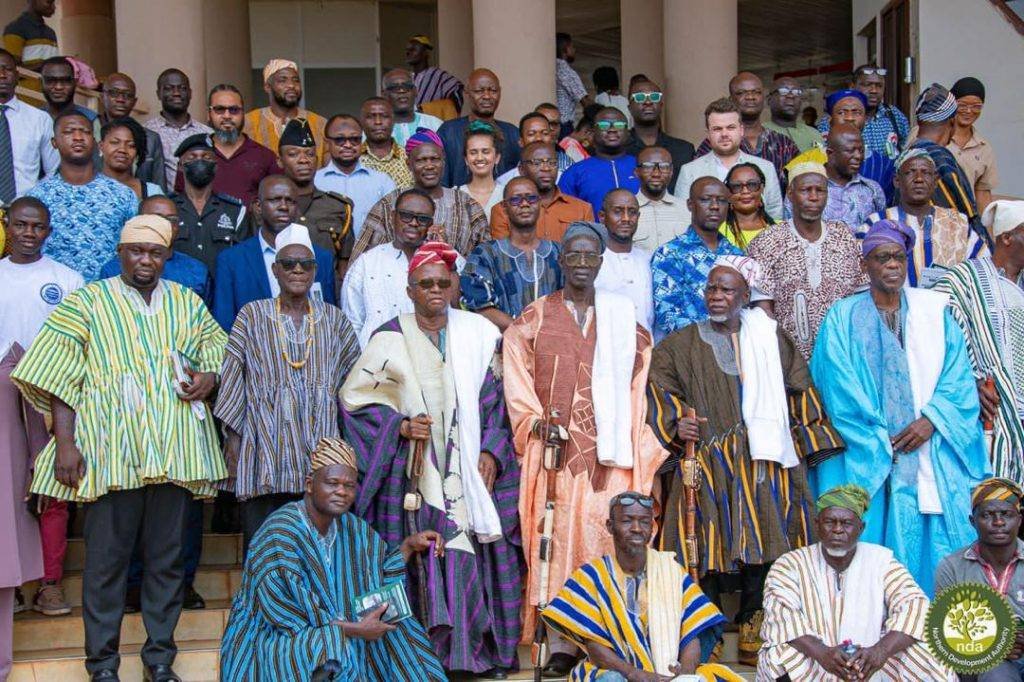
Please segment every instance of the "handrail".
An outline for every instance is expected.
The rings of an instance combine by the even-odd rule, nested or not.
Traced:
[[[79,85],[76,89],[76,103],[81,105],[95,112],[100,114],[100,104],[101,92],[94,89],[83,87]],[[37,90],[23,86],[16,86],[16,95],[23,100],[41,107],[45,105],[45,101],[40,90]],[[41,87],[41,74],[19,66],[18,71],[19,76],[33,81],[38,81]],[[148,110],[142,107],[137,106],[132,109],[132,115],[136,117],[148,115]]]

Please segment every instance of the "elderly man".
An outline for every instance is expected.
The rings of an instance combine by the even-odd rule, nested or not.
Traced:
[[[884,99],[887,70],[872,64],[864,64],[855,69],[850,87],[863,95],[865,107],[865,124],[863,128],[865,145],[868,150],[894,160],[906,146],[910,136],[909,124],[906,115],[894,105],[885,103]],[[825,117],[818,125],[819,129],[827,135],[832,121]]]
[[[559,177],[559,160],[564,152],[550,141],[538,140],[527,144],[523,147],[518,168],[519,175],[533,181],[540,199],[537,223],[537,235],[542,239],[560,241],[566,228],[570,223],[581,220],[588,221],[593,219],[593,211],[589,203],[561,191],[556,183]],[[510,217],[504,202],[500,202],[491,209],[490,220],[490,234],[493,239],[501,239],[510,236]],[[530,122],[537,121],[531,118]]]
[[[455,187],[467,184],[471,177],[465,158],[465,130],[472,121],[482,121],[500,130],[504,141],[500,151],[501,157],[495,171],[499,176],[518,165],[520,155],[518,129],[514,124],[495,118],[501,99],[501,86],[498,78],[491,69],[475,69],[469,76],[466,91],[469,97],[470,114],[447,121],[436,132],[442,142],[445,159],[444,173],[442,183],[446,187]]]
[[[1018,483],[1004,478],[991,478],[980,483],[972,492],[971,507],[971,522],[977,534],[976,541],[965,547],[959,548],[941,561],[936,572],[936,590],[943,590],[964,583],[985,583],[1005,597],[1017,619],[1024,618],[1024,568],[1021,562],[1024,557],[1024,541],[1018,538],[1021,525],[1021,505],[1024,493]],[[1024,630],[1017,628],[1014,645],[1005,660],[993,669],[979,675],[978,682],[1019,682],[1024,676]]]
[[[955,117],[953,134],[946,146],[953,154],[964,171],[974,192],[979,214],[983,212],[992,199],[992,192],[999,182],[995,155],[992,145],[977,132],[975,125],[982,112],[985,99],[985,87],[976,77],[966,76],[955,82],[949,91],[957,100],[957,113]]]
[[[317,263],[307,227],[295,223],[281,232],[275,240],[276,253],[272,269],[280,293],[274,298],[255,300],[242,307],[232,326],[224,359],[214,415],[223,423],[226,433],[225,454],[229,477],[223,488],[232,491],[240,501],[240,514],[245,551],[265,519],[276,509],[301,495],[307,474],[307,454],[322,437],[340,437],[336,395],[357,356],[358,346],[351,325],[339,309],[308,297],[316,277]]]
[[[799,81],[791,77],[784,77],[775,80],[772,91],[768,95],[768,104],[770,112],[770,120],[764,123],[765,128],[783,135],[792,140],[801,153],[822,145],[822,136],[820,132],[800,119],[801,105],[804,100],[804,90]]]
[[[668,335],[654,350],[650,373],[651,423],[662,444],[678,458],[687,443],[695,443],[700,464],[696,480],[691,479],[685,461],[678,464],[666,499],[662,546],[677,552],[678,556],[703,576],[702,586],[717,602],[722,574],[739,573],[742,589],[737,623],[740,627],[739,660],[750,665],[756,660],[762,604],[761,591],[768,565],[783,553],[811,542],[810,490],[806,470],[840,451],[844,444],[823,413],[805,361],[789,335],[760,308],[748,309],[752,288],[758,286],[763,275],[757,262],[745,256],[722,256],[713,265],[703,291],[710,318]],[[698,527],[687,528],[686,487],[696,488]],[[687,408],[695,409],[695,416],[687,416]]]
[[[671,552],[661,552],[648,547],[654,531],[654,498],[628,490],[611,499],[605,526],[612,538],[614,552],[591,561],[576,569],[542,614],[545,622],[583,648],[588,655],[572,670],[571,678],[609,681],[673,679],[675,675],[700,675],[702,679],[737,681],[742,679],[723,666],[700,664],[700,637],[726,621],[721,613],[700,590]]]
[[[304,94],[298,65],[293,61],[275,58],[268,61],[263,70],[263,89],[268,97],[268,106],[249,111],[244,117],[244,132],[256,142],[276,153],[279,148],[279,140],[285,126],[291,119],[303,119],[307,121],[317,144],[317,167],[321,166],[328,155],[325,140],[326,121],[323,116],[298,106]]]
[[[722,182],[713,177],[703,177],[690,184],[687,204],[691,221],[689,229],[660,247],[654,252],[651,262],[656,336],[659,340],[665,335],[705,318],[707,314],[703,299],[703,293],[707,277],[716,258],[721,255],[740,255],[741,251],[727,240],[718,230],[725,219],[729,203],[729,190]]]
[[[370,97],[362,102],[359,119],[365,139],[360,147],[360,160],[367,168],[384,173],[392,179],[396,187],[404,189],[413,185],[413,179],[408,166],[404,149],[405,139],[400,143],[393,137],[394,117],[390,101],[383,97]]]
[[[948,298],[940,293],[905,286],[907,254],[912,250],[914,235],[907,227],[891,221],[880,221],[871,227],[861,246],[870,289],[838,301],[829,310],[819,331],[809,365],[826,409],[847,444],[846,452],[817,466],[819,489],[847,482],[865,487],[872,499],[866,515],[867,539],[891,548],[926,593],[932,594],[935,568],[941,558],[969,541],[969,489],[990,472],[979,419],[978,395],[962,333],[947,308]]]
[[[691,185],[699,178],[710,176],[723,181],[731,168],[738,163],[752,163],[758,166],[766,177],[762,196],[766,212],[774,219],[781,219],[783,209],[780,185],[775,167],[767,160],[747,153],[741,149],[743,130],[740,109],[732,99],[723,98],[709,104],[704,113],[707,136],[712,152],[683,166],[673,192],[674,196],[684,200],[689,197]]]
[[[408,263],[408,293],[415,311],[392,319],[374,333],[341,390],[345,430],[357,453],[362,482],[354,508],[393,546],[416,528],[436,530],[444,539],[445,561],[427,555],[411,573],[409,590],[415,608],[445,669],[502,676],[518,662],[520,590],[519,530],[515,510],[519,484],[519,467],[510,443],[501,385],[493,365],[501,332],[482,316],[449,307],[457,253],[444,243],[428,242],[419,248]]]
[[[649,332],[653,331],[654,320],[651,265],[651,253],[635,244],[634,236],[637,230],[640,210],[636,196],[624,188],[607,193],[599,217],[608,234],[607,248],[599,274],[595,281],[595,288],[626,296],[633,304],[637,321]]]
[[[135,81],[125,73],[113,73],[105,78],[101,94],[102,112],[94,125],[94,134],[98,138],[99,127],[113,120],[131,116],[138,100]],[[167,186],[164,154],[160,136],[153,130],[145,128],[146,139],[145,160],[135,169],[135,177],[144,182],[151,182],[166,190]]]
[[[818,498],[815,529],[819,542],[781,555],[768,573],[765,589],[764,645],[758,658],[758,680],[824,682],[828,680],[956,680],[933,656],[925,643],[925,619],[929,600],[891,549],[859,540],[865,528],[864,516],[870,500],[868,492],[857,485],[845,485],[828,490]]]
[[[641,185],[636,195],[640,212],[634,243],[652,253],[661,246],[684,233],[690,219],[690,214],[683,201],[672,195],[668,190],[673,171],[673,161],[669,151],[661,147],[653,146],[644,148],[637,155],[636,173]]]
[[[505,331],[530,303],[562,288],[562,275],[558,260],[560,248],[557,243],[538,237],[537,222],[540,209],[540,195],[533,181],[525,177],[511,179],[504,187],[503,203],[511,222],[511,234],[505,238],[487,241],[478,245],[469,256],[461,274],[462,304],[465,309],[480,313],[496,325],[501,331]]]
[[[861,259],[857,244],[848,226],[840,222],[823,220],[828,194],[827,170],[819,164],[805,163],[791,169],[787,197],[793,212],[791,219],[769,226],[756,236],[748,246],[747,253],[761,264],[765,271],[765,289],[773,300],[771,307],[776,318],[793,339],[804,358],[809,358],[819,326],[832,304],[853,292],[866,281],[861,269]]]
[[[982,217],[982,221],[993,237],[993,254],[972,259],[954,267],[935,285],[935,291],[949,295],[951,314],[963,331],[974,376],[977,382],[983,422],[992,423],[992,438],[989,448],[990,463],[995,474],[1019,482],[1024,481],[1024,363],[1024,229],[1024,201],[997,200],[989,205]],[[993,387],[986,386],[986,378],[992,378]]]
[[[178,165],[178,158],[176,151],[181,143],[190,136],[212,133],[212,128],[192,118],[188,111],[192,95],[189,77],[178,68],[168,68],[158,76],[156,95],[161,104],[158,114],[145,122],[144,127],[157,133],[160,138],[163,152],[165,179],[162,187],[169,188],[174,186]]]
[[[213,418],[204,402],[215,389],[226,338],[197,295],[179,285],[160,279],[171,244],[172,225],[161,216],[143,215],[126,222],[120,238],[121,277],[99,281],[73,292],[54,310],[11,377],[29,403],[52,421],[54,437],[37,458],[31,492],[53,498],[88,503],[84,534],[87,547],[83,576],[83,611],[88,671],[93,680],[117,680],[118,650],[128,568],[136,537],[143,554],[142,609],[148,637],[141,653],[147,679],[166,682],[178,679],[170,668],[176,654],[173,633],[182,605],[184,569],[181,554],[191,498],[213,495],[212,483],[226,476]]]
[[[460,80],[439,67],[429,65],[429,53],[434,49],[431,40],[426,35],[418,34],[410,37],[405,52],[406,64],[411,68],[414,75],[415,97],[415,105],[418,110],[425,105],[440,111],[445,110],[451,114],[445,120],[456,117],[462,109],[464,85]],[[449,106],[440,106],[443,100],[450,100]]]
[[[642,150],[651,147],[657,147],[667,150],[671,156],[672,164],[672,172],[667,186],[670,190],[675,186],[681,167],[694,159],[695,151],[692,143],[684,139],[671,136],[664,132],[662,125],[662,113],[664,105],[664,94],[658,84],[646,78],[631,79],[629,87],[629,110],[634,122],[626,148],[627,153],[638,156]]]
[[[871,224],[884,219],[900,222],[915,232],[914,251],[908,261],[908,285],[930,288],[951,268],[988,250],[984,241],[970,226],[966,216],[955,209],[936,205],[933,200],[939,178],[934,160],[925,149],[911,146],[897,160],[896,186],[897,201],[896,205],[869,216],[863,226],[849,225],[858,240],[862,240]]]
[[[382,93],[392,106],[393,120],[393,128],[392,135],[396,144],[404,150],[406,141],[420,128],[425,128],[436,132],[443,122],[440,118],[420,111],[416,106],[417,92],[412,72],[401,68],[386,71],[382,79]]]
[[[298,680],[345,679],[384,682],[396,678],[440,682],[447,679],[420,624],[413,619],[398,619],[398,604],[371,602],[375,605],[365,611],[356,607],[367,595],[382,590],[391,598],[397,589],[404,595],[402,573],[409,558],[430,550],[435,558],[444,555],[444,540],[436,531],[428,530],[402,538],[399,544],[389,546],[367,523],[349,511],[357,496],[358,460],[350,444],[337,438],[322,438],[304,461],[303,497],[276,510],[257,533],[221,644],[221,678],[227,682],[247,682],[251,680]],[[334,676],[323,676],[328,668],[335,668]]]
[[[603,224],[580,222],[571,224],[563,238],[560,259],[565,288],[533,302],[505,332],[503,348],[505,391],[516,451],[523,465],[519,511],[528,571],[525,595],[524,630],[533,633],[542,588],[541,577],[547,576],[546,595],[553,595],[579,566],[612,551],[611,537],[599,530],[612,497],[627,490],[651,493],[657,468],[666,456],[645,421],[646,403],[643,397],[651,349],[650,334],[636,321],[631,302],[622,296],[594,289],[608,239]],[[575,663],[574,644],[552,637],[552,655],[546,674],[563,677]],[[548,503],[556,505],[553,525],[554,551],[543,562],[539,529]],[[545,462],[545,447],[550,442],[562,443],[561,463]],[[546,497],[549,477],[553,477],[554,500]],[[556,427],[551,420],[556,413],[561,424]]]
[[[482,209],[467,193],[442,186],[441,181],[446,164],[443,144],[436,133],[426,130],[414,134],[405,145],[410,169],[413,175],[414,187],[429,194],[435,203],[433,229],[427,236],[428,240],[440,239],[452,245],[459,254],[467,256],[475,246],[486,239],[488,231],[487,218]],[[361,254],[372,247],[392,240],[398,225],[395,219],[396,198],[403,192],[396,189],[385,195],[370,209],[352,252],[351,260],[355,261]]]
[[[594,122],[594,154],[588,158],[573,164],[562,175],[558,183],[560,191],[590,203],[594,216],[599,213],[605,194],[614,189],[625,188],[636,194],[641,186],[635,175],[636,158],[627,151],[629,133],[625,116],[615,107],[604,107],[596,114]]]

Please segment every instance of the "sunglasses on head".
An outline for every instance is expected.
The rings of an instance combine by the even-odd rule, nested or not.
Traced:
[[[429,227],[433,222],[433,216],[423,214],[419,214],[402,209],[397,209],[397,213],[400,221],[410,225],[414,223],[421,227]]]
[[[603,120],[601,121],[597,121],[594,125],[598,130],[605,131],[612,129],[621,131],[627,129],[627,122],[617,120],[615,121]]]
[[[297,269],[300,269],[305,272],[312,271],[316,266],[316,262],[315,258],[307,258],[303,259],[291,258],[280,258],[276,260],[278,265],[286,271],[293,271]]]
[[[610,505],[613,508],[617,506],[628,507],[638,504],[647,509],[652,509],[654,505],[654,500],[652,497],[633,492],[626,492],[618,495],[613,498]]]
[[[424,291],[427,291],[434,288],[435,286],[443,290],[451,287],[452,283],[450,278],[426,278],[415,281],[414,284]]]
[[[662,100],[663,94],[662,92],[655,91],[653,92],[637,92],[630,95],[630,99],[635,103],[642,104],[647,102],[658,103]]]

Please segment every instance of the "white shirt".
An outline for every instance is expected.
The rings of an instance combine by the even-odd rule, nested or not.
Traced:
[[[407,140],[416,132],[418,128],[426,128],[436,132],[443,122],[440,118],[421,112],[415,112],[412,121],[408,122],[401,122],[395,121],[393,127],[392,136],[396,143],[404,150]]]
[[[482,207],[486,216],[490,216],[492,208],[498,203],[503,200],[504,184],[496,181],[496,185],[487,201]],[[455,189],[459,190],[472,198],[468,185],[458,185]]]
[[[633,238],[633,244],[651,253],[661,246],[684,233],[688,228],[690,216],[684,201],[675,197],[666,191],[660,199],[651,199],[641,191],[636,194],[639,206],[638,226]]]
[[[625,296],[633,302],[637,321],[649,331],[653,328],[654,316],[652,286],[652,274],[650,265],[651,253],[641,248],[634,246],[629,253],[619,253],[606,249],[603,254],[603,263],[594,284],[595,288]]]
[[[272,296],[276,298],[280,293],[280,287],[278,282],[272,271],[272,265],[276,258],[276,248],[267,243],[261,230],[257,232],[266,272]]]
[[[47,176],[56,171],[60,161],[58,151],[50,144],[53,137],[53,122],[49,114],[14,97],[7,104],[7,109],[5,113],[10,131],[16,191],[17,196],[21,196],[38,183],[41,174]]]
[[[684,208],[690,192],[690,187],[695,180],[705,176],[715,177],[724,182],[730,168],[725,166],[713,151],[682,166],[673,194],[676,198],[681,200]],[[773,165],[765,159],[740,151],[736,163],[753,163],[760,168],[766,179],[762,195],[766,212],[778,222],[783,219],[783,201],[777,173]],[[687,218],[686,225],[690,223],[690,211],[686,209]]]
[[[27,264],[17,264],[6,258],[0,260],[0,310],[5,311],[0,317],[0,358],[4,357],[14,343],[18,343],[23,349],[27,350],[51,312],[69,293],[83,286],[84,280],[80,274],[44,255],[37,261]]]

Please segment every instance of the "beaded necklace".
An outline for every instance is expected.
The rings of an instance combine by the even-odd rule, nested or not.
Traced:
[[[276,314],[276,322],[282,347],[281,355],[284,361],[294,369],[302,369],[306,364],[310,355],[315,335],[315,330],[316,322],[312,312],[312,306],[307,301],[308,311],[309,333],[305,345],[305,350],[303,358],[299,361],[293,360],[289,357],[288,352],[289,344],[286,335],[282,318],[280,296],[275,300]]]

